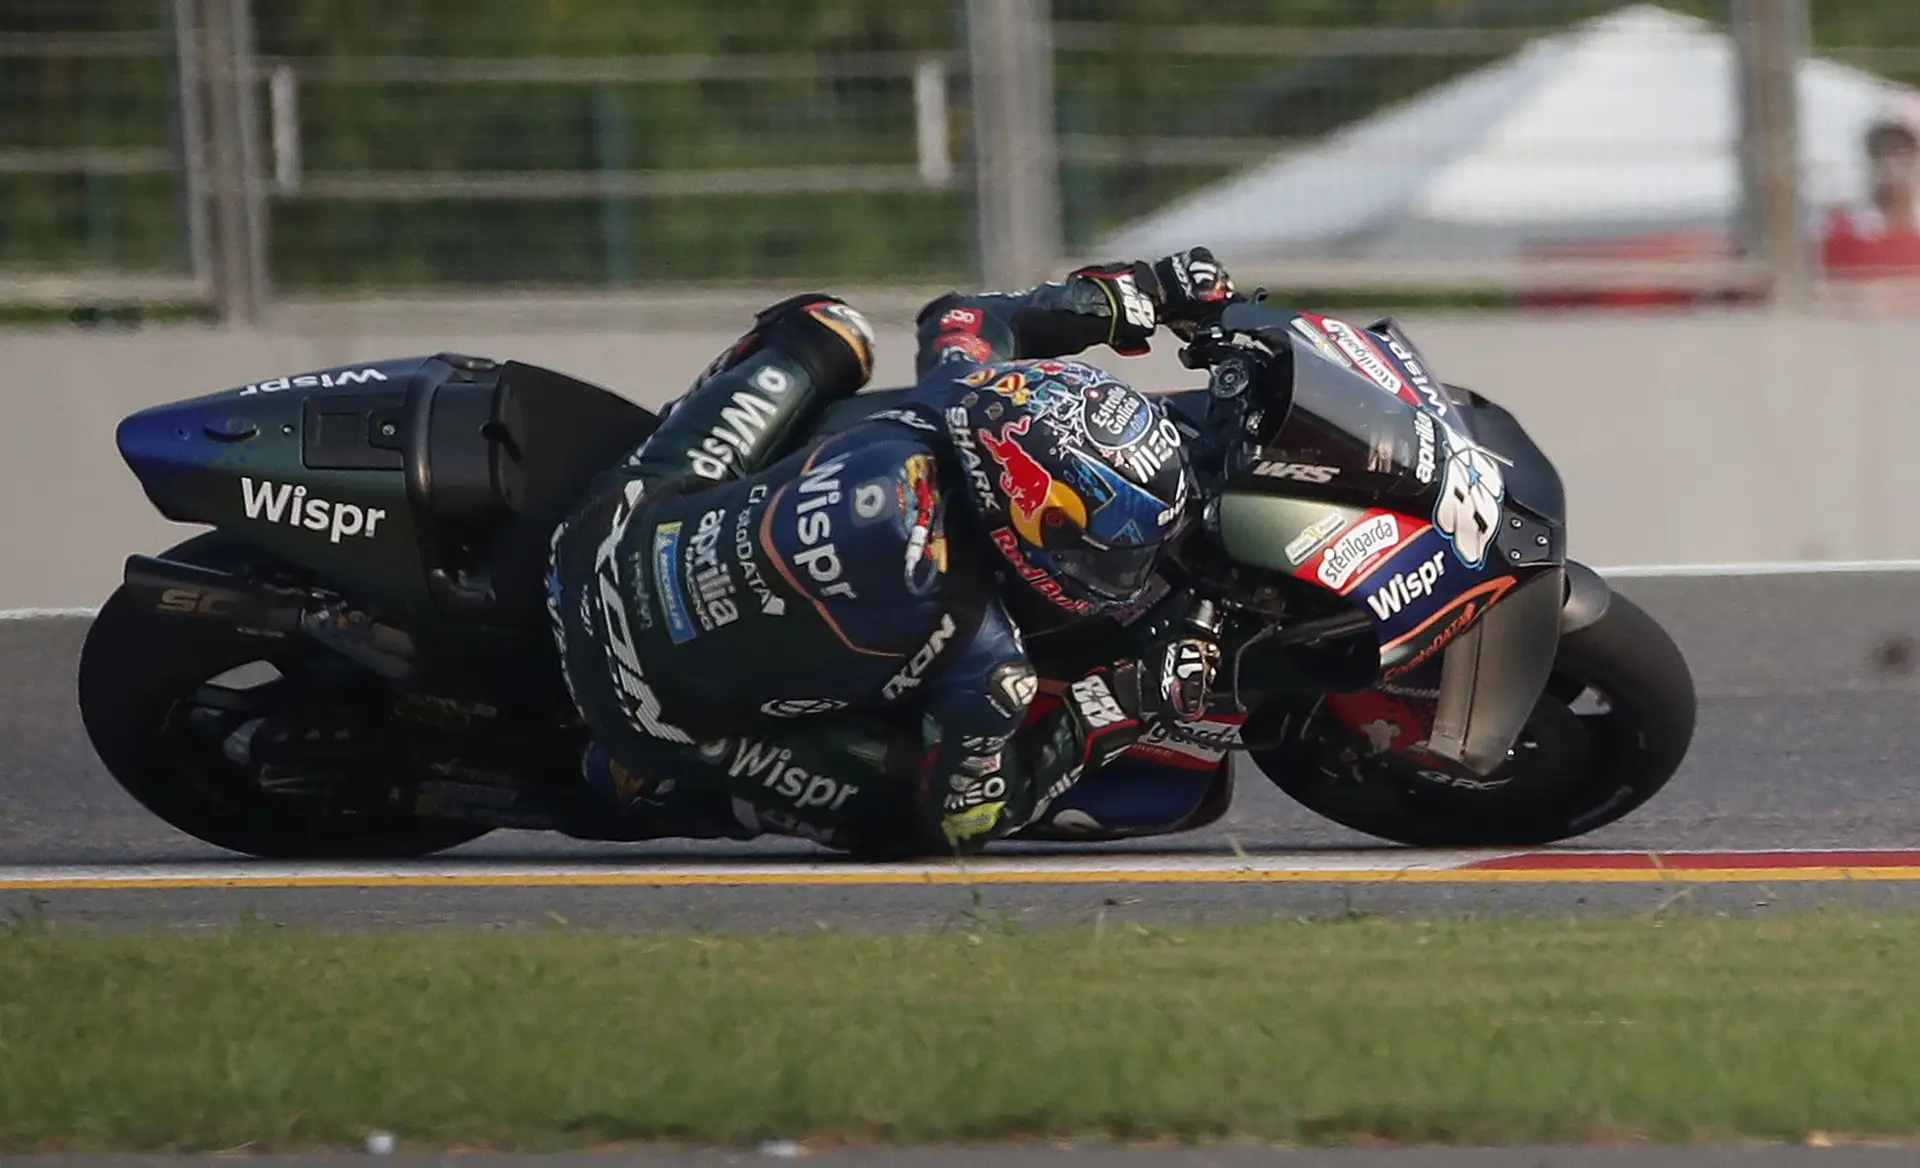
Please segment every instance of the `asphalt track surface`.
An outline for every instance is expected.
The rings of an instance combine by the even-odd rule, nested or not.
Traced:
[[[73,705],[74,664],[86,621],[69,617],[0,620],[0,920],[12,915],[83,927],[205,929],[257,918],[332,929],[571,925],[641,931],[664,928],[897,930],[1041,923],[1219,920],[1342,915],[1581,914],[1666,910],[1678,905],[1756,913],[1837,902],[1911,911],[1920,887],[1920,834],[1920,570],[1669,577],[1654,574],[1616,581],[1668,626],[1687,653],[1702,697],[1691,757],[1667,791],[1629,819],[1579,842],[1608,856],[1553,850],[1512,859],[1388,848],[1309,816],[1245,767],[1233,811],[1215,828],[1148,847],[1023,848],[971,872],[857,869],[793,843],[606,846],[500,832],[439,861],[371,872],[250,864],[172,832],[126,798],[92,758]],[[1288,1168],[1713,1168],[1727,1166],[1860,1168],[1916,1162],[1914,1147],[1314,1149],[1014,1145],[985,1148],[817,1149],[802,1158],[818,1165],[1203,1166],[1279,1165]],[[538,1158],[554,1168],[628,1164],[656,1168],[779,1162],[796,1149],[729,1150],[656,1147]],[[391,1164],[524,1168],[522,1157],[408,1155]],[[215,1157],[58,1157],[49,1166],[207,1164]],[[262,1157],[289,1166],[328,1165],[348,1157]]]
[[[1385,847],[1309,815],[1243,765],[1235,807],[1221,823],[1194,835],[1125,846],[1016,848],[969,871],[877,871],[839,863],[800,842],[611,845],[499,832],[434,862],[375,873],[314,867],[276,874],[171,831],[124,796],[91,756],[71,697],[83,617],[0,620],[0,912],[108,926],[212,926],[252,917],[341,929],[551,923],[626,929],[900,928],[1127,920],[1189,921],[1352,914],[1574,913],[1639,910],[1678,903],[1752,911],[1837,901],[1899,907],[1913,902],[1920,853],[1859,857],[1752,859],[1738,872],[1582,871],[1617,859],[1560,858],[1580,871],[1409,873],[1408,869],[1457,867],[1473,860]],[[1663,621],[1687,651],[1702,696],[1699,728],[1689,760],[1667,791],[1627,820],[1579,842],[1622,854],[1831,849],[1896,852],[1920,844],[1920,685],[1913,646],[1920,637],[1920,573],[1909,569],[1693,576],[1630,575],[1616,582]]]

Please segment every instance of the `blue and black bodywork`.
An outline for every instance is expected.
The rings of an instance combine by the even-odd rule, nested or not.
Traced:
[[[212,526],[253,547],[284,576],[351,598],[353,604],[428,644],[471,647],[525,640],[528,652],[547,653],[543,577],[548,536],[594,475],[644,441],[656,422],[653,413],[607,390],[538,366],[446,353],[334,368],[266,381],[142,411],[124,419],[117,432],[118,448],[155,508],[169,520]],[[128,583],[152,592],[157,606],[164,589],[221,589],[268,627],[290,615],[273,612],[275,595],[192,565],[136,555],[128,563]],[[445,658],[464,668],[493,653],[467,651]]]

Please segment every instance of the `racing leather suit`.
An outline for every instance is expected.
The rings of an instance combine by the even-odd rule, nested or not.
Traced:
[[[917,383],[906,405],[780,456],[831,401],[857,391],[871,373],[870,340],[859,317],[828,295],[800,296],[773,307],[670,408],[655,434],[622,465],[607,472],[554,536],[548,602],[571,696],[611,761],[587,768],[589,784],[621,813],[591,833],[606,838],[786,834],[861,851],[935,853],[972,848],[1030,822],[1089,767],[1123,752],[1140,733],[1139,700],[1119,701],[1099,674],[1083,680],[1021,735],[1038,684],[1020,633],[999,596],[998,557],[958,496],[965,471],[941,420],[964,374],[981,362],[1070,355],[1103,341],[1122,351],[1144,351],[1143,330],[1122,330],[1122,308],[1097,279],[1077,276],[1019,293],[942,297],[918,316]]]

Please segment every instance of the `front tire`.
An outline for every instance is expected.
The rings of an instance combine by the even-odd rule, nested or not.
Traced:
[[[1421,777],[1416,763],[1400,758],[1362,769],[1338,758],[1325,742],[1290,739],[1281,745],[1249,753],[1275,784],[1309,809],[1348,828],[1404,844],[1451,847],[1540,845],[1583,835],[1628,816],[1665,787],[1686,756],[1695,726],[1696,700],[1691,673],[1680,650],[1655,620],[1626,598],[1615,593],[1600,621],[1562,637],[1550,681],[1517,745],[1514,759],[1493,774],[1498,782],[1483,790],[1449,789]]]
[[[96,753],[113,777],[140,804],[173,827],[217,847],[255,857],[277,859],[389,859],[419,857],[447,849],[487,834],[485,827],[399,815],[380,816],[328,813],[263,792],[222,756],[216,743],[196,738],[184,723],[193,697],[215,679],[263,662],[284,677],[326,652],[300,637],[263,637],[209,620],[160,615],[121,590],[109,598],[90,627],[80,658],[78,692],[83,722]],[[247,546],[225,535],[210,532],[163,553],[169,559],[229,571],[245,568],[251,554]]]

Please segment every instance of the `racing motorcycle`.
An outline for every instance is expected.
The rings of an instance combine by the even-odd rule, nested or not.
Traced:
[[[1028,637],[1043,680],[1034,713],[1083,669],[1143,652],[1180,622],[1203,622],[1223,649],[1215,687],[1198,719],[1151,726],[1135,749],[1072,786],[1014,839],[1101,841],[1192,832],[1224,814],[1243,755],[1295,800],[1342,825],[1402,844],[1462,846],[1546,843],[1583,834],[1632,812],[1668,782],[1691,744],[1695,696],[1686,662],[1664,630],[1593,571],[1565,557],[1565,498],[1557,472],[1514,417],[1481,394],[1442,382],[1392,318],[1366,325],[1278,307],[1256,293],[1190,336],[1180,356],[1208,385],[1165,398],[1194,452],[1207,503],[1146,599],[1131,611]],[[571,806],[585,732],[561,684],[543,581],[549,535],[599,470],[620,460],[653,430],[656,415],[603,388],[536,365],[444,353],[281,377],[135,413],[119,425],[117,447],[161,515],[212,528],[158,556],[135,555],[92,625],[80,660],[79,703],[92,745],[117,782],[162,820],[213,845],[260,857],[392,858],[433,854],[506,826],[599,838]],[[904,391],[877,389],[834,404],[815,434],[894,408]],[[1084,419],[1117,447],[1154,438],[1130,418]]]

